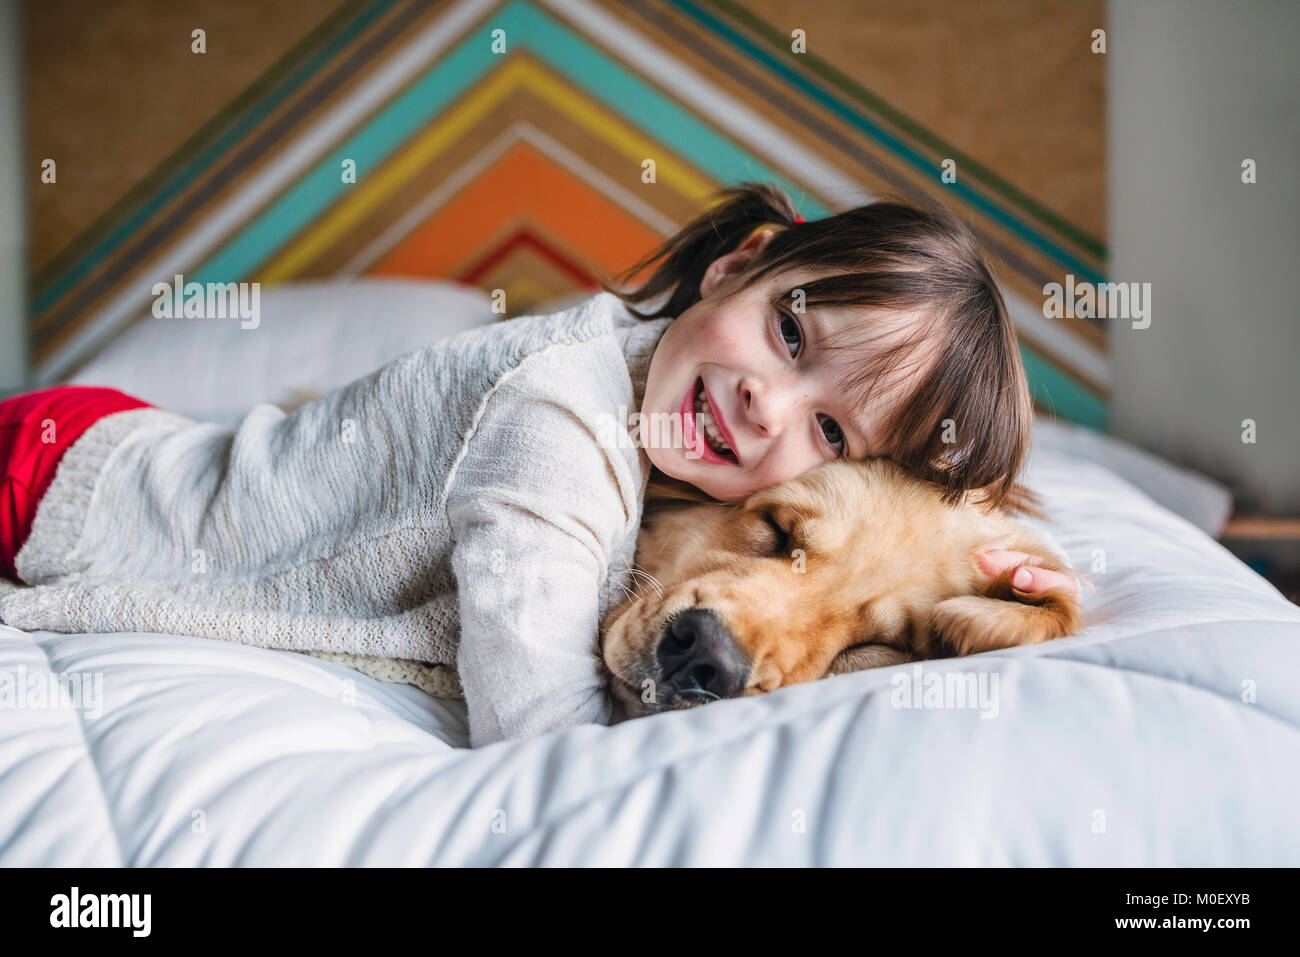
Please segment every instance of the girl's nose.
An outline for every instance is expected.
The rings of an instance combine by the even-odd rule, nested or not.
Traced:
[[[745,380],[741,386],[742,400],[747,416],[759,434],[770,437],[779,434],[784,414],[784,404],[780,396],[771,389],[755,380]]]

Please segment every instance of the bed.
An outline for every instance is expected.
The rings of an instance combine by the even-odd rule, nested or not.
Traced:
[[[1213,540],[1230,504],[1222,488],[1107,438],[1042,421],[1026,479],[1044,498],[1057,540],[1096,587],[1084,593],[1086,629],[1078,636],[1039,646],[866,672],[606,728],[594,726],[469,751],[464,706],[304,655],[179,636],[25,633],[0,625],[0,675],[11,676],[7,704],[0,686],[0,864],[7,865],[1292,865],[1300,860],[1300,610]],[[492,321],[490,310],[465,290],[392,289],[426,318],[446,294],[460,296],[462,322]],[[80,707],[43,703],[31,685],[50,672],[88,677]],[[347,311],[343,293],[300,290],[318,309]],[[974,707],[947,693],[978,681],[995,691]],[[329,383],[284,381],[256,385],[265,395]],[[406,345],[429,330],[414,327],[391,338]],[[219,383],[238,406],[240,384]],[[933,700],[914,691],[942,686]]]

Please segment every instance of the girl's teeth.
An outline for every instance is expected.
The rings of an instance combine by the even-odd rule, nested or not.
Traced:
[[[701,388],[695,399],[694,407],[696,415],[696,420],[707,439],[710,446],[716,452],[730,452],[731,448],[716,425],[707,404],[704,392]]]
[[[706,411],[699,414],[697,418],[707,436],[716,450],[723,451],[730,451],[730,447],[714,423],[710,414]]]

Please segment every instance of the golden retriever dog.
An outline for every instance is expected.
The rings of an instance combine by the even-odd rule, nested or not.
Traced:
[[[717,503],[688,485],[654,473],[635,556],[637,588],[602,623],[600,646],[616,721],[726,698],[757,694],[835,674],[923,659],[955,656],[1050,640],[1075,632],[1080,620],[1077,598],[1061,591],[1029,596],[1010,585],[1011,570],[993,579],[978,569],[973,556],[989,548],[1028,552],[1033,563],[1072,575],[1045,545],[1011,519],[1009,511],[1036,512],[1022,496],[1005,512],[985,506],[977,493],[954,505],[944,503],[938,491],[884,460],[832,462],[738,504]]]

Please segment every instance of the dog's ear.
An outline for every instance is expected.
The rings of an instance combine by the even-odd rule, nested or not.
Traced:
[[[827,673],[829,675],[843,674],[904,663],[913,659],[906,652],[881,644],[859,644],[841,651],[833,660]]]
[[[987,582],[980,593],[947,599],[937,604],[932,613],[931,625],[942,646],[955,655],[964,655],[1042,642],[1066,636],[1078,630],[1081,618],[1077,597],[1060,590],[1031,594],[1020,591],[1011,584],[1014,567]],[[1067,574],[1069,569],[1057,568]]]
[[[652,468],[643,505],[643,524],[647,523],[653,518],[661,514],[703,504],[720,505],[718,501],[687,482],[670,477],[656,468]]]
[[[677,501],[695,503],[717,503],[717,501],[690,483],[668,476],[656,467],[652,467],[647,488],[647,498],[653,498],[658,501]]]

